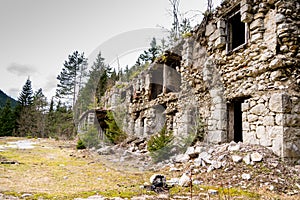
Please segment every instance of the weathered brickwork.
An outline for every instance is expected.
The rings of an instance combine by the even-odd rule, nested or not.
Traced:
[[[195,29],[192,37],[184,39],[144,71],[135,79],[123,87],[119,84],[106,94],[105,106],[114,108],[122,106],[122,110],[126,113],[122,123],[127,132],[142,137],[146,137],[159,131],[165,123],[175,136],[186,136],[194,132],[200,122],[205,124],[205,134],[201,136],[204,141],[215,143],[221,143],[233,140],[253,144],[259,144],[270,148],[278,155],[283,157],[300,158],[300,54],[299,50],[300,16],[300,2],[295,0],[235,0],[233,1],[224,1],[220,7],[211,15],[205,18],[200,26]]]

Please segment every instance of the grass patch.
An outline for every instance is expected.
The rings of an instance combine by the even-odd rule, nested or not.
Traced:
[[[109,197],[114,197],[119,196],[129,198],[133,196],[140,195],[143,191],[138,187],[148,180],[150,173],[137,173],[115,169],[107,166],[107,161],[99,159],[98,155],[84,155],[85,151],[76,151],[76,143],[73,144],[72,148],[64,148],[65,145],[63,141],[57,141],[46,139],[42,139],[34,149],[23,150],[17,149],[8,149],[4,152],[0,152],[0,156],[4,157],[8,160],[14,160],[20,163],[15,165],[0,165],[0,192],[5,192],[9,195],[20,197],[24,193],[34,194],[28,199],[73,199],[77,197],[87,197],[97,194]]]
[[[202,185],[198,186],[199,185],[193,185],[193,196],[196,196],[200,194],[201,193],[208,193],[206,192],[210,189],[216,190],[218,191],[218,195],[214,195],[220,197],[221,199],[225,198],[236,197],[242,197],[246,199],[260,199],[260,195],[256,193],[239,189],[237,188],[226,188],[211,186]],[[182,187],[178,186],[171,188],[170,191],[169,190],[171,196],[177,195],[181,195],[190,196],[190,187]]]

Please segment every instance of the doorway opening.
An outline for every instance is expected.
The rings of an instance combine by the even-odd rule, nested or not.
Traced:
[[[244,99],[239,99],[231,102],[227,105],[228,111],[228,141],[243,142],[243,136],[242,117],[242,104],[244,101]]]

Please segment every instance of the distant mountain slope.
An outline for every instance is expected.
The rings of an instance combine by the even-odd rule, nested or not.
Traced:
[[[11,102],[11,106],[15,106],[17,102],[16,100],[12,98],[7,95],[1,90],[0,91],[0,107],[4,107],[6,103],[6,102],[8,98]]]

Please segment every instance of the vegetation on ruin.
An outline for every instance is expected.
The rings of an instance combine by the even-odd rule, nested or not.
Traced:
[[[93,126],[89,126],[85,132],[79,134],[79,139],[77,145],[77,150],[79,145],[80,148],[81,147],[90,148],[94,147],[97,148],[99,146],[100,142],[99,134],[97,128]]]
[[[115,119],[114,114],[114,113],[110,111],[108,112],[107,113],[107,118],[109,119],[105,120],[105,121],[108,126],[108,127],[105,131],[105,135],[106,137],[111,143],[116,144],[120,143],[121,142],[126,139],[127,135],[126,134],[118,125]]]
[[[168,158],[170,155],[172,147],[172,142],[174,138],[172,131],[168,131],[166,125],[164,125],[160,132],[151,136],[148,141],[147,144],[147,149],[150,153],[151,157],[152,157],[154,162],[159,162]]]

